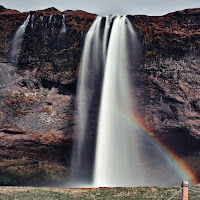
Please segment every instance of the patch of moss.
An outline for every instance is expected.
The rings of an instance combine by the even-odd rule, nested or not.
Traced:
[[[63,166],[57,163],[53,163],[46,161],[40,161],[32,160],[27,158],[23,158],[20,160],[2,160],[1,164],[0,165],[1,170],[0,173],[0,185],[26,185],[39,186],[43,186],[56,185],[61,184],[67,180],[69,175],[69,168],[65,166]]]
[[[14,179],[9,176],[10,175],[5,174],[1,176],[0,177],[0,184],[3,185],[16,185],[17,184],[16,180],[12,180]]]

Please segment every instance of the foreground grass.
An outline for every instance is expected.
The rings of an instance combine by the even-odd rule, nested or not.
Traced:
[[[181,187],[174,187],[170,188],[160,187],[141,187],[127,188],[129,187],[123,188],[103,188],[81,189],[57,188],[52,188],[22,187],[0,187],[0,200],[66,200],[75,199],[80,200],[93,199],[97,200],[98,199],[106,200],[117,199],[130,199],[141,200],[152,199],[165,200],[172,196],[175,193],[181,189]],[[189,190],[189,200],[195,200],[200,199],[200,193],[196,193]],[[200,192],[200,185],[196,185],[191,187],[191,189],[196,190]],[[181,193],[172,199],[181,200]]]

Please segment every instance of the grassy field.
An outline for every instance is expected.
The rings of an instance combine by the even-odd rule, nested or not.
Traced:
[[[172,195],[181,189],[181,187],[174,187],[170,188],[162,187],[150,187],[118,188],[102,188],[80,189],[58,188],[50,188],[44,187],[46,188],[30,187],[0,187],[0,200],[66,200],[75,199],[79,200],[84,199],[84,200],[89,199],[93,199],[97,200],[98,199],[106,200],[117,199],[115,200],[122,199],[132,199],[141,200],[152,199],[165,200],[169,199]],[[189,191],[189,200],[195,200],[200,199],[200,193]],[[191,187],[192,190],[196,190],[200,192],[200,185],[196,185]],[[172,199],[181,200],[181,193]]]

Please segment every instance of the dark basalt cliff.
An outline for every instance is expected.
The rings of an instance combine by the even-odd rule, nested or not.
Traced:
[[[96,17],[96,15],[80,11],[67,11],[61,12],[54,8],[26,13],[10,10],[0,6],[0,139],[0,185],[13,184],[20,185],[44,185],[59,184],[68,178],[72,142],[76,117],[75,108],[76,87],[81,57],[85,36]],[[132,70],[131,76],[134,81],[137,99],[137,115],[142,124],[151,132],[186,161],[194,171],[199,178],[200,172],[197,167],[200,148],[200,92],[200,9],[189,9],[168,14],[160,17],[140,16],[128,16],[136,30],[142,45],[141,53],[138,57],[136,68]],[[17,63],[11,62],[10,57],[14,36],[18,28],[25,20],[30,13],[30,19],[25,32]],[[61,33],[63,16],[65,17],[66,33]]]

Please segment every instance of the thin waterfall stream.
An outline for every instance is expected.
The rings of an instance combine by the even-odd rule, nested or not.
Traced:
[[[22,45],[23,40],[25,31],[30,19],[30,13],[24,22],[18,29],[15,34],[12,46],[11,57],[11,61],[17,63],[18,61],[19,56]]]

